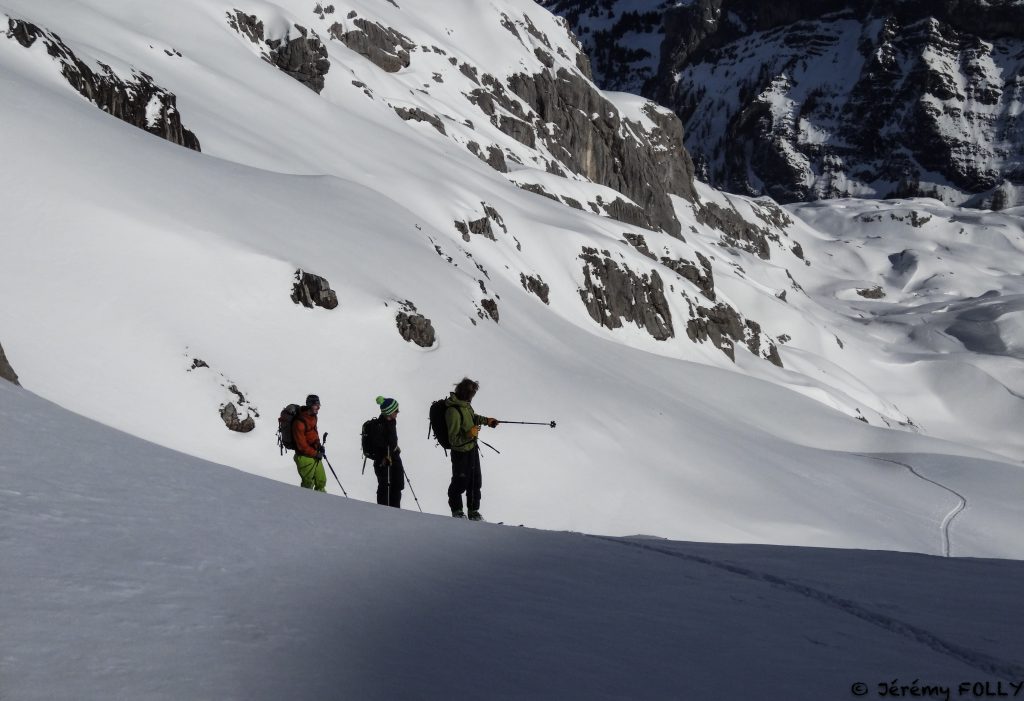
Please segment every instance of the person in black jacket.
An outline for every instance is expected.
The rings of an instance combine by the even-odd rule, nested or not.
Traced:
[[[379,459],[375,459],[373,465],[378,482],[377,503],[399,508],[405,483],[405,476],[397,434],[397,416],[399,412],[399,405],[396,399],[379,396],[375,399],[380,408],[380,415],[377,419],[380,425],[379,434],[382,444],[383,454]]]

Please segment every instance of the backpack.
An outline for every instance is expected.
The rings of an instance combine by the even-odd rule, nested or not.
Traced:
[[[362,424],[361,435],[361,445],[363,456],[375,462],[384,458],[387,452],[387,444],[384,427],[377,416],[366,421]]]
[[[452,448],[449,440],[447,424],[445,418],[446,408],[446,399],[440,399],[435,401],[430,405],[429,414],[428,440],[432,432],[437,442],[446,452]]]
[[[287,450],[296,450],[293,432],[293,423],[298,413],[300,407],[296,404],[288,404],[281,412],[279,416],[277,438],[280,451],[282,455]]]

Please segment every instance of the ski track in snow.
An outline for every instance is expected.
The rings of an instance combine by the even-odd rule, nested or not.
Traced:
[[[951,557],[951,545],[950,532],[952,521],[967,507],[967,499],[953,489],[922,475],[911,465],[891,459],[868,455],[858,454],[860,456],[901,466],[906,468],[916,477],[941,488],[957,497],[960,502],[945,517],[940,526],[940,530],[942,537],[942,556]]]
[[[925,646],[942,655],[956,660],[964,664],[1007,681],[1014,682],[1024,677],[1024,666],[997,659],[978,651],[951,643],[924,629],[869,609],[854,601],[840,597],[819,589],[774,575],[688,553],[684,553],[628,539],[588,534],[589,537],[685,560],[732,573],[754,581],[767,583],[860,619],[886,631]]]

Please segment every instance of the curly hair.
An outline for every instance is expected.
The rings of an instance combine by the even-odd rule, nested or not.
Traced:
[[[455,387],[454,393],[457,398],[463,401],[471,401],[479,389],[479,383],[471,379],[464,377]]]

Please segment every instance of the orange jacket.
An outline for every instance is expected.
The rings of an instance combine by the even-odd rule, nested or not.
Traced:
[[[294,420],[292,428],[297,454],[315,458],[321,446],[317,428],[317,416],[309,412],[308,408],[302,407]]]

